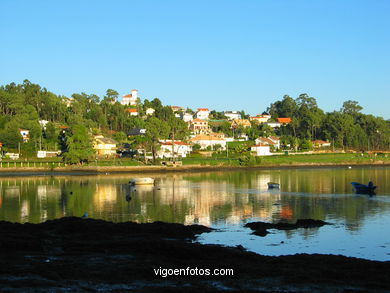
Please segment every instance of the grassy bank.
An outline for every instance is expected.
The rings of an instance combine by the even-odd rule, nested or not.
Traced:
[[[377,155],[371,155],[365,154],[362,156],[361,154],[339,153],[335,153],[331,154],[308,154],[286,155],[265,156],[254,158],[251,162],[246,162],[238,157],[229,158],[223,157],[211,157],[207,158],[195,157],[183,158],[183,165],[195,165],[216,166],[220,165],[231,166],[274,166],[297,165],[301,165],[306,164],[310,165],[339,164],[371,164],[390,163],[390,156],[385,154]]]
[[[244,158],[237,156],[228,158],[219,156],[209,157],[193,156],[182,159],[182,166],[172,167],[163,166],[158,162],[154,165],[146,165],[142,162],[130,159],[101,160],[95,161],[82,165],[66,165],[57,158],[54,160],[44,160],[24,161],[20,160],[14,161],[2,161],[0,164],[0,172],[40,172],[44,171],[67,172],[77,171],[96,172],[153,172],[176,171],[195,171],[206,170],[240,168],[266,168],[289,167],[312,166],[364,165],[390,165],[390,156],[385,154],[371,155],[366,154],[362,156],[361,154],[337,153],[333,154],[309,154],[287,155],[281,155],[258,157],[244,156]]]

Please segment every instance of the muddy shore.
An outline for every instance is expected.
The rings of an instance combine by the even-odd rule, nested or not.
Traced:
[[[169,292],[181,292],[185,286],[185,292],[361,292],[390,292],[390,262],[379,262],[341,256],[325,255],[309,255],[305,254],[275,257],[265,256],[246,251],[241,247],[232,248],[215,245],[203,245],[191,242],[198,234],[210,232],[210,228],[197,225],[187,226],[157,222],[148,224],[124,223],[114,223],[98,220],[76,218],[72,217],[49,221],[41,224],[23,224],[0,222],[0,292]],[[169,276],[165,278],[156,275],[153,270],[161,268],[170,268],[213,269],[228,268],[234,270],[234,276]]]

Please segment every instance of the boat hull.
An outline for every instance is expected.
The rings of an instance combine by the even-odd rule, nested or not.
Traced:
[[[268,185],[268,189],[278,189],[280,188],[280,184],[278,183],[276,183],[271,182],[267,183]]]
[[[363,184],[355,182],[351,182],[354,192],[360,194],[375,194],[375,192],[376,186],[370,186]]]

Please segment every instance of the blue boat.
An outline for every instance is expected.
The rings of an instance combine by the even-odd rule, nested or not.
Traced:
[[[378,187],[374,185],[373,182],[370,181],[367,185],[355,182],[351,182],[354,191],[359,194],[366,194],[375,195],[375,189]]]
[[[280,184],[279,183],[271,182],[266,183],[268,184],[268,189],[278,189],[280,188]]]

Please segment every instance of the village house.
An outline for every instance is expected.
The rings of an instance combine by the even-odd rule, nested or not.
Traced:
[[[271,136],[267,138],[265,137],[260,137],[255,140],[256,145],[260,145],[261,144],[266,145],[273,146],[275,150],[280,149],[280,139],[278,137],[274,136]]]
[[[183,112],[184,110],[184,108],[179,106],[171,106],[171,108],[174,113],[179,112]]]
[[[278,122],[282,124],[283,125],[284,125],[288,124],[292,122],[292,119],[290,118],[277,118]]]
[[[22,136],[24,144],[25,143],[29,141],[29,130],[23,129],[19,129],[20,135]]]
[[[195,134],[206,134],[210,132],[208,121],[196,118],[195,120],[190,121],[190,130]]]
[[[66,106],[67,107],[69,108],[73,104],[74,100],[73,98],[66,98],[66,97],[62,99],[62,101]]]
[[[107,156],[105,157],[111,156],[115,156],[116,154],[117,146],[118,142],[113,139],[110,138],[106,138],[101,135],[99,135],[94,137],[93,147],[95,150],[97,155],[100,156]]]
[[[265,144],[258,144],[251,147],[251,152],[254,152],[255,154],[255,156],[268,156],[273,154],[270,151],[270,146]]]
[[[130,115],[131,116],[138,116],[138,110],[135,108],[129,108],[126,110]]]
[[[174,141],[174,143],[171,141],[167,141],[163,142],[160,142],[160,146],[161,146],[160,150],[156,153],[159,158],[176,158],[180,157],[183,158],[185,157],[192,152],[192,145],[181,141]]]
[[[196,118],[204,120],[207,120],[209,117],[210,112],[209,109],[205,108],[200,108],[196,109],[198,110],[196,114]]]
[[[242,127],[247,128],[251,127],[251,124],[249,120],[247,119],[234,119],[231,123],[231,128],[236,128],[240,126],[244,126]]]
[[[258,123],[263,123],[268,122],[268,121],[271,117],[271,115],[258,115],[254,117],[250,117],[250,120]]]
[[[121,104],[124,105],[129,105],[133,106],[137,104],[138,94],[138,90],[134,89],[131,92],[131,94],[125,95],[122,98]]]
[[[316,148],[320,148],[329,147],[331,146],[331,143],[326,141],[320,140],[314,140],[313,142],[313,146]]]
[[[211,149],[215,149],[217,145],[219,145],[223,151],[224,150],[226,149],[226,143],[225,139],[217,137],[218,136],[212,135],[208,135],[200,134],[191,139],[191,142],[195,144],[199,144],[201,147],[201,149],[207,149],[207,147],[211,147]]]
[[[147,108],[145,112],[146,114],[146,115],[150,116],[154,114],[155,110],[152,108]]]
[[[238,111],[225,111],[224,113],[223,111],[224,117],[225,115],[228,119],[229,120],[241,119],[241,113]]]
[[[189,122],[193,120],[194,119],[192,114],[188,113],[181,113],[181,119],[185,122]]]
[[[274,129],[277,128],[279,128],[283,125],[279,122],[266,122],[262,124],[267,125],[270,127]]]

